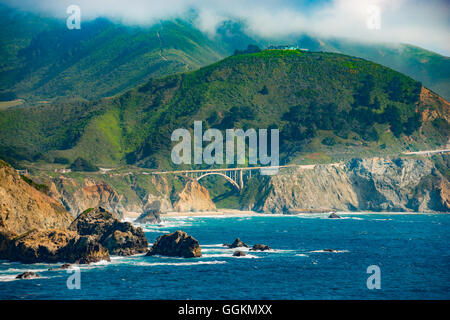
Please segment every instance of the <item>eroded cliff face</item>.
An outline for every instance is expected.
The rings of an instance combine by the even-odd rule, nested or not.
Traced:
[[[69,177],[61,176],[50,182],[50,190],[49,194],[55,199],[61,202],[71,214],[75,217],[88,208],[97,207],[101,207],[122,217],[133,218],[137,218],[143,213],[153,210],[157,204],[159,210],[163,212],[174,211],[204,211],[216,209],[208,191],[197,182],[192,180],[187,182],[182,179],[185,186],[179,191],[174,193],[166,180],[149,177],[148,185],[148,189],[137,188],[129,183],[127,186],[127,180],[123,179],[120,182],[121,187],[126,186],[128,194],[132,194],[132,197],[127,197],[120,193],[118,187],[105,182],[99,177],[85,177],[81,183]]]
[[[289,209],[321,209],[371,211],[409,211],[428,212],[433,211],[446,212],[450,211],[449,202],[449,182],[435,167],[433,162],[428,159],[400,159],[373,158],[369,159],[354,159],[348,162],[340,164],[320,165],[308,169],[300,168],[281,171],[279,175],[270,177],[262,193],[264,196],[258,199],[253,206],[253,210],[261,212],[283,212]]]
[[[76,182],[75,180],[62,176],[50,183],[50,193],[54,198],[59,200],[70,212],[75,217],[88,208],[98,207],[102,207],[121,216],[122,216],[127,212],[141,211],[142,203],[132,203],[124,205],[123,196],[121,195],[111,186],[102,181],[98,181],[91,178],[85,178],[82,184]]]
[[[212,201],[208,190],[202,186],[195,180],[189,180],[184,188],[178,196],[173,206],[175,210],[180,212],[195,211],[207,211],[217,209],[213,201]]]
[[[248,189],[252,188],[251,183],[247,182],[241,200],[242,209],[263,212],[281,213],[291,209],[302,209],[376,211],[448,212],[450,201],[450,185],[447,177],[442,175],[431,158],[384,158],[354,159],[345,163],[298,167],[284,169],[274,176],[256,177],[257,188],[253,190],[253,197],[246,197]],[[74,217],[87,208],[100,206],[123,217],[136,218],[143,213],[153,210],[156,203],[162,212],[173,211],[207,211],[216,209],[208,191],[195,180],[179,181],[182,187],[175,192],[172,185],[166,179],[147,175],[147,181],[144,187],[133,185],[133,179],[123,179],[113,184],[104,182],[101,176],[86,178],[79,183],[68,177],[61,176],[50,185],[50,195],[62,202]]]
[[[13,168],[0,160],[0,226],[14,233],[21,234],[30,230],[35,229],[45,230],[54,228],[61,229],[68,227],[73,219],[58,201],[39,191],[25,182]]]

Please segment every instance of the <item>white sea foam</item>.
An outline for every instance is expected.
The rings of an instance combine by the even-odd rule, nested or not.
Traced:
[[[346,250],[334,250],[333,248],[333,251],[319,250],[308,251],[310,252],[308,253],[345,253],[350,251]]]
[[[218,247],[222,247],[227,248],[222,245],[224,244],[210,244],[208,245],[201,245],[202,249],[204,247],[208,248],[211,247],[211,248]]]
[[[216,261],[206,261],[186,262],[138,262],[134,265],[139,266],[182,266],[203,265],[224,264],[228,263],[225,261],[220,261],[214,260]]]
[[[306,254],[295,254],[295,256],[304,257],[310,257]]]
[[[261,257],[250,254],[246,254],[245,256],[233,256],[233,253],[227,253],[229,254],[223,253],[225,254],[202,254],[202,258],[220,258],[218,257],[225,258],[261,258]]]

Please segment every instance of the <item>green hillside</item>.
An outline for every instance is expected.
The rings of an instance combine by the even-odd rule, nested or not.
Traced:
[[[450,58],[438,54],[413,45],[403,44],[396,44],[364,43],[341,39],[323,39],[321,40],[306,36],[298,40],[299,43],[314,51],[326,51],[346,54],[367,59],[394,69],[422,82],[424,86],[428,87],[446,99],[450,100]]]
[[[325,51],[341,53],[367,59],[387,66],[405,74],[422,83],[445,98],[450,99],[450,80],[448,76],[450,69],[450,59],[424,49],[408,45],[395,45],[362,43],[341,39],[323,39],[307,36],[272,39],[260,39],[247,34],[244,23],[227,21],[218,26],[217,34],[212,38],[199,31],[188,17],[183,20],[164,21],[148,27],[137,27],[127,26],[104,19],[82,22],[82,30],[67,30],[65,21],[16,10],[0,4],[0,18],[2,22],[0,29],[0,102],[6,106],[18,104],[16,98],[25,99],[27,104],[43,101],[53,101],[59,98],[95,99],[117,94],[137,86],[151,79],[188,71],[216,62],[231,54],[237,49],[244,49],[250,44],[258,44],[262,49],[271,44],[293,43],[314,51]]]
[[[219,60],[228,54],[228,50],[193,27],[190,23],[181,21],[163,21],[147,28],[125,26],[102,19],[84,22],[81,30],[68,30],[64,21],[51,18],[39,17],[32,14],[9,9],[0,4],[0,19],[2,19],[0,61],[0,95],[7,96],[12,93],[12,100],[17,97],[33,102],[41,100],[51,100],[58,97],[91,99],[112,95],[133,87],[151,78],[192,70]]]
[[[0,151],[3,158],[38,160],[49,162],[65,157],[69,163],[80,157],[100,166],[112,166],[132,164],[150,168],[168,168],[173,166],[170,162],[170,138],[172,131],[178,128],[193,129],[193,120],[204,120],[204,126],[222,129],[235,128],[280,128],[281,162],[310,163],[335,161],[357,156],[375,156],[385,154],[395,154],[407,150],[433,149],[445,145],[448,139],[448,103],[433,94],[426,100],[420,99],[421,84],[406,76],[383,66],[358,58],[338,54],[274,50],[248,54],[235,55],[199,70],[152,80],[121,95],[92,102],[72,102],[49,104],[31,107],[18,107],[0,112]]]

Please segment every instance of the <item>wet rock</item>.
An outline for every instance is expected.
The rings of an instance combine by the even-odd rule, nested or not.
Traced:
[[[262,251],[271,250],[271,249],[268,245],[262,244],[256,244],[249,250],[256,251]]]
[[[24,234],[19,235],[9,232],[0,232],[0,259],[6,259],[12,261],[18,261],[24,263],[35,263],[46,262],[50,263],[61,262],[79,263],[80,264],[96,262],[103,260],[109,261],[110,259],[108,250],[101,245],[95,238],[88,236],[79,236],[76,232],[67,230],[46,230],[42,231],[32,230]]]
[[[135,220],[136,223],[147,224],[154,224],[159,223],[161,222],[160,215],[161,214],[160,207],[160,202],[158,201],[154,201],[151,208],[149,208]]]
[[[334,212],[330,214],[328,218],[333,219],[340,219],[341,217],[335,213]]]
[[[160,236],[149,251],[146,256],[158,255],[169,256],[175,256],[188,258],[195,257],[201,257],[201,249],[197,240],[191,236],[180,230],[178,230],[170,234]]]
[[[337,250],[333,249],[323,249],[324,252],[337,252]]]
[[[231,245],[226,245],[230,248],[245,247],[250,247],[239,239],[241,238],[237,238]]]
[[[68,269],[72,267],[72,264],[68,263],[65,263],[61,265],[61,266],[53,268],[49,268],[48,270],[50,271],[59,270],[63,270]]]
[[[32,279],[41,277],[37,274],[37,273],[29,271],[28,271],[26,272],[25,272],[16,276],[16,279]]]
[[[239,250],[235,250],[237,251],[234,251],[233,256],[240,257],[240,256],[244,256],[247,255],[243,252]]]
[[[135,228],[131,223],[119,221],[117,216],[100,207],[93,209],[89,209],[85,211],[73,221],[69,228],[71,230],[75,231],[84,236],[92,236],[103,246],[109,250],[110,254],[126,256],[146,252],[148,245],[144,232],[141,228]]]

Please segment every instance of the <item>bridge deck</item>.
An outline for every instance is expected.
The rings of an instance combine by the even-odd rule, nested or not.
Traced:
[[[265,169],[263,170],[277,169],[291,167],[310,167],[315,165],[300,165],[290,164],[292,165],[274,166],[267,166],[251,167],[229,168],[206,169],[194,170],[187,170],[167,171],[151,172],[151,174],[164,174],[185,173],[195,173],[208,172],[229,171],[247,171]]]

